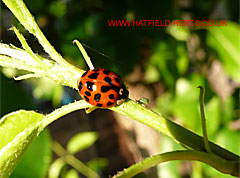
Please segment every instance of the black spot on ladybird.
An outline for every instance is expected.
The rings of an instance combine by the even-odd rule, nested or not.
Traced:
[[[88,102],[89,102],[89,98],[85,95],[84,94],[84,99]]]
[[[104,74],[109,75],[110,71],[109,71],[105,69],[103,71]]]
[[[89,81],[87,82],[86,83],[87,89],[91,91],[93,91],[93,89],[94,83]]]
[[[89,72],[87,71],[83,73],[81,77],[83,77]]]
[[[114,99],[114,95],[112,94],[110,94],[109,97],[109,99]]]
[[[97,79],[97,78],[99,74],[100,73],[93,73],[89,75],[88,78],[93,79]]]
[[[91,93],[88,91],[87,91],[84,93],[88,96],[91,96]]]
[[[118,93],[120,89],[118,86],[112,85],[111,84],[111,89],[112,89]]]
[[[78,86],[78,90],[81,91],[82,87],[82,82],[79,82]]]
[[[100,70],[98,69],[94,69],[91,71],[97,72]]]
[[[110,86],[101,86],[101,92],[105,93],[109,91],[111,88]]]
[[[104,80],[106,82],[109,84],[113,83],[112,82],[111,78],[109,77],[105,77]]]
[[[110,102],[107,102],[107,105],[110,106],[114,104],[115,103]]]
[[[100,101],[101,95],[102,94],[97,93],[99,94],[95,94],[94,96],[94,100],[98,102]]]
[[[98,107],[102,107],[102,104],[98,103],[97,104],[96,106]]]
[[[119,78],[115,78],[115,81],[118,83],[120,83],[120,79]]]

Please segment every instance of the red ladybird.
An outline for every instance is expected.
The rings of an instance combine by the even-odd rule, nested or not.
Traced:
[[[83,99],[94,106],[103,108],[107,108],[122,104],[128,97],[129,92],[128,91],[125,86],[120,76],[117,74],[111,71],[104,69],[100,68],[98,69],[92,69],[85,72],[78,81],[78,89],[80,94]]]

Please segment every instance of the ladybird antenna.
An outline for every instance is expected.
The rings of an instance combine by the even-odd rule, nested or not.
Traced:
[[[87,64],[90,69],[90,70],[94,69],[94,67],[92,63],[90,58],[85,50],[82,45],[78,40],[74,40],[73,43],[76,44],[83,56]]]
[[[105,54],[95,49],[84,43],[81,43],[82,45],[97,53],[98,54],[103,56],[110,60],[114,61],[119,64],[122,65],[123,65],[128,68],[131,69],[127,64],[119,62],[120,61],[113,58],[108,55]]]
[[[114,60],[116,60],[111,57],[93,48],[84,43],[82,43],[82,45],[97,53],[109,59]]]

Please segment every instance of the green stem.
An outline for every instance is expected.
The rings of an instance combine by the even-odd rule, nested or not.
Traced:
[[[17,37],[20,41],[23,47],[26,51],[32,58],[33,59],[39,64],[40,67],[41,65],[41,68],[47,70],[48,68],[46,64],[35,55],[37,54],[33,53],[33,52],[29,46],[28,45],[23,35],[19,33],[19,32],[13,25],[13,29]]]
[[[58,142],[54,141],[51,146],[51,147],[53,150],[60,158],[61,159],[74,168],[80,173],[89,178],[99,178],[98,174],[88,167],[83,163],[75,157],[66,151]]]
[[[49,125],[51,123],[61,117],[65,115],[67,115],[67,114],[80,109],[83,109],[88,108],[93,106],[89,104],[83,100],[79,100],[81,101],[77,101],[73,103],[71,103],[67,105],[62,106],[61,108],[57,109],[49,114],[45,116],[44,120],[42,121],[40,129],[42,130],[43,129]]]
[[[211,166],[220,171],[227,174],[232,174],[237,171],[235,171],[236,167],[235,168],[235,163],[225,160],[215,155],[199,151],[191,151],[187,150],[189,151],[177,151],[169,152],[161,154],[147,158],[144,160],[133,165],[114,176],[114,178],[128,178],[132,177],[145,170],[158,164],[163,163],[168,161],[181,160],[185,160],[200,161],[210,165]],[[239,176],[236,174],[234,174],[234,176]]]
[[[72,74],[74,73],[67,71],[70,69],[66,69],[66,66],[62,66],[58,64],[54,61],[44,58],[38,55],[36,55],[37,58],[47,65],[48,68],[44,68],[39,65],[30,55],[27,51],[18,48],[12,45],[9,45],[0,43],[0,65],[4,67],[15,68],[20,70],[24,70],[28,72],[32,72],[37,75],[35,76],[44,77],[48,77],[55,81],[56,82],[62,85],[65,85],[77,89],[77,81],[81,75],[83,73],[78,73],[78,75]],[[23,78],[24,80],[24,77],[20,77],[20,79]]]
[[[75,40],[72,42],[77,44],[77,46],[82,54],[90,70],[94,69],[94,67],[89,56],[88,55],[82,45],[78,40]]]
[[[44,35],[38,26],[36,22],[26,6],[23,1],[24,0],[3,0],[3,1],[6,5],[12,12],[15,16],[25,28],[26,29],[37,38],[39,42],[47,53],[51,56],[52,59],[62,66],[64,66],[69,69],[69,72],[73,72],[74,74],[78,74],[78,73],[83,71],[70,64],[65,60],[63,58],[54,48],[49,42]]]
[[[201,86],[198,86],[199,89],[200,87],[200,93],[199,97],[200,107],[201,118],[202,124],[202,128],[204,143],[206,149],[208,153],[212,153],[208,139],[206,124],[206,120],[205,116],[204,105],[205,89]]]
[[[142,123],[164,134],[169,136],[178,142],[187,146],[195,150],[204,151],[205,149],[204,143],[202,137],[179,125],[168,119],[161,116],[157,113],[143,106],[132,100],[129,100],[118,106],[110,108],[109,109],[119,113],[125,116]],[[239,164],[239,156],[238,156],[223,148],[211,142],[209,142],[211,146],[212,151],[217,155],[227,160],[237,161],[236,162],[236,164]]]

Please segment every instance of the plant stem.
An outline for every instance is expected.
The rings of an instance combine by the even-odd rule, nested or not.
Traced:
[[[51,147],[53,150],[60,158],[61,159],[74,168],[80,173],[89,178],[99,178],[98,174],[88,167],[83,163],[75,157],[66,151],[58,142],[54,141],[51,146]]]
[[[223,159],[215,155],[199,151],[192,151],[186,150],[188,151],[176,151],[164,153],[147,158],[144,160],[135,164],[124,170],[115,175],[114,178],[128,178],[132,177],[145,170],[158,164],[163,163],[168,161],[181,160],[185,160],[200,161],[210,165],[211,166],[222,172],[227,174],[231,174],[234,173],[236,168],[234,163]],[[238,176],[237,174],[233,174],[233,176]]]
[[[134,101],[130,99],[119,106],[108,108],[125,116],[142,123],[164,134],[169,136],[178,142],[187,146],[195,150],[204,151],[205,149],[204,143],[202,137],[179,125],[168,119],[161,116],[157,113],[141,105]],[[227,160],[229,160],[236,161],[239,165],[239,156],[238,156],[223,148],[211,142],[209,142],[211,146],[212,151],[217,155]]]
[[[76,43],[85,60],[90,70],[94,69],[94,67],[92,63],[90,58],[85,50],[82,45],[78,40],[74,40],[73,43]]]
[[[47,70],[48,68],[46,64],[35,55],[37,54],[33,53],[33,52],[29,46],[28,45],[23,35],[19,33],[19,32],[16,27],[13,26],[13,29],[17,37],[20,41],[23,47],[26,51],[32,58],[33,59],[39,64],[40,67],[41,65],[41,68]]]
[[[79,100],[81,101],[77,101],[73,103],[71,103],[67,105],[62,106],[61,108],[57,109],[49,114],[45,116],[45,117],[41,124],[40,130],[44,129],[46,127],[51,123],[61,117],[65,115],[67,115],[67,114],[80,109],[89,108],[93,106],[89,104],[83,100]]]
[[[59,64],[69,69],[69,72],[72,72],[76,74],[83,71],[68,63],[54,48],[49,42],[44,35],[38,26],[33,17],[24,3],[23,0],[3,0],[3,1],[6,5],[12,12],[15,16],[25,28],[26,29],[37,38],[39,42],[42,46],[45,51],[50,55],[53,60],[54,60]]]
[[[200,87],[200,93],[199,98],[200,108],[201,118],[202,124],[202,128],[204,143],[206,149],[208,153],[212,153],[209,143],[208,138],[206,125],[206,121],[204,108],[204,104],[205,90],[202,86],[198,86],[199,89]]]
[[[55,81],[56,82],[62,85],[64,85],[77,89],[77,81],[83,72],[76,75],[71,72],[67,71],[70,69],[66,69],[66,66],[62,66],[58,64],[54,61],[44,58],[38,55],[36,55],[37,58],[47,65],[47,68],[44,68],[37,63],[31,56],[28,52],[22,49],[20,49],[12,45],[8,45],[6,44],[0,43],[0,65],[4,67],[15,68],[20,70],[24,70],[32,73],[37,75],[35,75],[30,76],[20,77],[20,79],[23,79],[31,77],[48,77]]]

